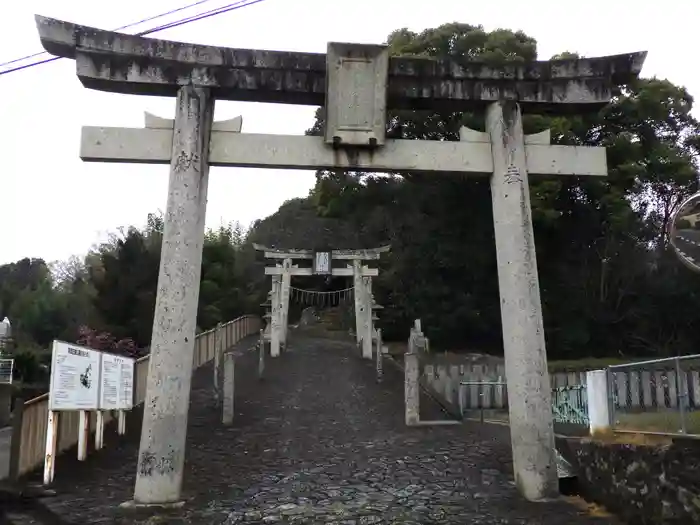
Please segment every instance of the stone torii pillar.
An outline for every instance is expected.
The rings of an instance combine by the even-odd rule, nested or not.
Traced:
[[[185,86],[178,91],[175,122],[172,131],[172,146],[170,176],[152,337],[148,379],[135,490],[136,503],[174,502],[179,498],[180,484],[184,463],[192,368],[204,236],[209,166],[209,135],[213,122],[214,101],[208,89]]]
[[[149,39],[36,17],[42,44],[50,54],[75,59],[77,75],[86,87],[112,92],[178,97],[175,125],[167,129],[83,127],[80,156],[85,161],[158,163],[171,165],[171,184],[156,311],[153,350],[135,494],[137,503],[166,503],[179,499],[187,418],[199,266],[205,205],[207,165],[372,172],[490,175],[494,216],[515,479],[522,494],[530,500],[543,500],[558,493],[549,387],[527,181],[529,175],[606,176],[605,148],[549,145],[548,135],[523,136],[520,110],[561,114],[594,111],[610,102],[615,86],[628,83],[639,75],[646,52],[604,57],[493,65],[442,58],[389,57],[388,46],[330,43],[326,55],[223,48]],[[211,119],[213,93],[220,99],[326,106],[327,114],[324,137],[245,134],[217,130]],[[436,111],[477,111],[486,113],[486,135],[463,129],[460,142],[386,139],[386,109],[409,108]],[[331,274],[353,276],[352,267],[334,269]],[[266,268],[266,275],[282,275],[282,269]],[[268,82],[271,74],[281,81]]]
[[[271,332],[271,349],[270,353],[271,357],[278,357],[281,352],[285,328],[283,324],[284,320],[284,302],[282,296],[282,274],[278,275],[273,275],[271,279],[272,285],[272,296],[273,300]],[[279,264],[278,268],[283,268]]]
[[[282,306],[281,311],[281,324],[282,328],[281,333],[281,346],[286,349],[288,330],[288,326],[291,285],[291,278],[292,258],[284,258],[282,265],[283,272],[281,278],[280,286],[281,302]]]
[[[355,314],[356,340],[357,344],[361,346],[362,357],[366,359],[372,359],[372,339],[371,302],[371,277],[362,275],[364,267],[361,260],[355,260],[353,263],[353,278],[354,296]]]

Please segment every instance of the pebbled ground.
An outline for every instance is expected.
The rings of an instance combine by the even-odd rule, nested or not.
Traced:
[[[366,524],[488,524],[571,525],[613,523],[606,518],[593,518],[564,500],[533,505],[518,497],[512,479],[507,427],[475,423],[447,427],[407,428],[403,421],[403,377],[398,369],[385,364],[385,381],[376,384],[373,363],[360,360],[352,345],[330,340],[293,338],[289,352],[274,360],[268,360],[265,381],[259,382],[255,374],[256,355],[247,352],[237,362],[236,423],[231,427],[223,427],[208,390],[211,368],[201,369],[195,377],[190,416],[188,460],[184,489],[185,507],[165,515],[126,511],[117,506],[132,497],[138,439],[136,427],[129,438],[93,456],[84,464],[62,457],[56,469],[56,496],[43,501],[64,523],[171,524],[307,523],[355,525]],[[425,401],[425,418],[440,418],[439,409]]]

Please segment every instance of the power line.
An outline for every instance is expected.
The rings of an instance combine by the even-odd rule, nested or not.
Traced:
[[[240,0],[231,4],[195,15],[151,29],[137,33],[136,36],[143,36],[168,29],[214,16],[262,2],[263,0]],[[50,62],[57,60],[64,57],[52,57],[47,59],[6,70],[0,72],[0,76]],[[40,55],[46,52],[31,55],[2,64],[0,66],[13,63]],[[136,25],[144,22],[144,20],[124,27]],[[201,0],[197,3],[202,3],[210,0]],[[152,18],[151,19],[167,15],[163,14]],[[179,10],[187,8],[184,7]]]
[[[264,1],[262,0],[239,0],[239,1],[217,8],[177,21],[165,24],[156,28],[137,34],[141,36],[168,29],[210,17],[255,4]]]
[[[43,64],[57,60],[63,57],[53,57],[37,62],[32,62],[32,63],[2,71],[0,71],[0,76],[25,69]],[[42,53],[37,53],[40,54]]]
[[[122,26],[112,30],[113,31],[117,31],[130,28],[141,24],[150,21],[167,16],[186,9],[211,1],[212,0],[201,0],[187,5],[164,13],[146,18],[139,21]],[[39,56],[47,53],[46,51],[42,51],[2,63],[0,63],[0,67],[4,67],[8,65]]]

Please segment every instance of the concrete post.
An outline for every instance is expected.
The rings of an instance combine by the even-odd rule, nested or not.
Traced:
[[[218,323],[215,330],[214,345],[214,350],[215,354],[214,358],[213,377],[213,390],[215,403],[218,407],[221,397],[220,393],[221,377],[221,364],[222,354],[224,350],[223,345],[223,335],[221,329],[222,323]]]
[[[609,406],[610,401],[609,397],[608,378],[606,370],[595,370],[586,372],[586,389],[589,419],[589,427],[591,435],[602,434],[609,432],[611,427],[611,422]]]
[[[271,301],[272,305],[271,322],[271,334],[270,338],[271,344],[270,357],[277,357],[280,355],[281,341],[282,336],[281,332],[282,328],[282,318],[281,281],[281,276],[272,276],[272,288]]]
[[[383,360],[382,345],[383,347],[382,338],[382,330],[377,328],[376,335],[376,372],[377,382],[382,382],[383,376]]]
[[[224,370],[223,393],[223,404],[222,423],[225,425],[232,425],[234,418],[235,377],[235,359],[233,353],[226,353],[224,356]]]
[[[166,504],[178,502],[180,498],[184,464],[196,322],[200,283],[202,253],[207,197],[209,140],[214,110],[214,101],[208,89],[185,86],[178,91],[173,137],[169,185],[151,347],[149,370],[134,496],[135,504]]]
[[[265,356],[266,346],[264,334],[264,330],[262,328],[259,332],[259,346],[258,351],[259,349],[258,362],[258,376],[261,380],[264,376],[265,362]]]
[[[417,353],[408,352],[404,356],[405,388],[405,422],[407,426],[413,426],[418,424],[420,419],[419,414],[419,396],[420,392],[419,385],[419,358]]]
[[[281,344],[282,348],[286,348],[288,331],[289,301],[290,302],[291,275],[292,259],[288,258],[283,260],[283,268],[284,272],[282,276],[280,284],[281,290],[281,301],[282,305],[281,310]]]
[[[490,105],[486,114],[486,129],[490,137],[494,171],[491,181],[491,188],[498,272],[511,434],[516,485],[523,496],[532,501],[547,499],[558,495],[558,480],[555,460],[550,383],[548,373],[529,193],[523,130],[520,109],[516,102],[504,101]]]

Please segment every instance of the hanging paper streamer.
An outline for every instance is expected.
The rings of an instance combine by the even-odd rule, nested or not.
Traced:
[[[353,287],[340,290],[324,291],[298,289],[300,288],[290,287],[290,300],[298,303],[304,306],[316,306],[321,308],[330,307],[336,307],[346,303],[352,299],[354,291]]]

